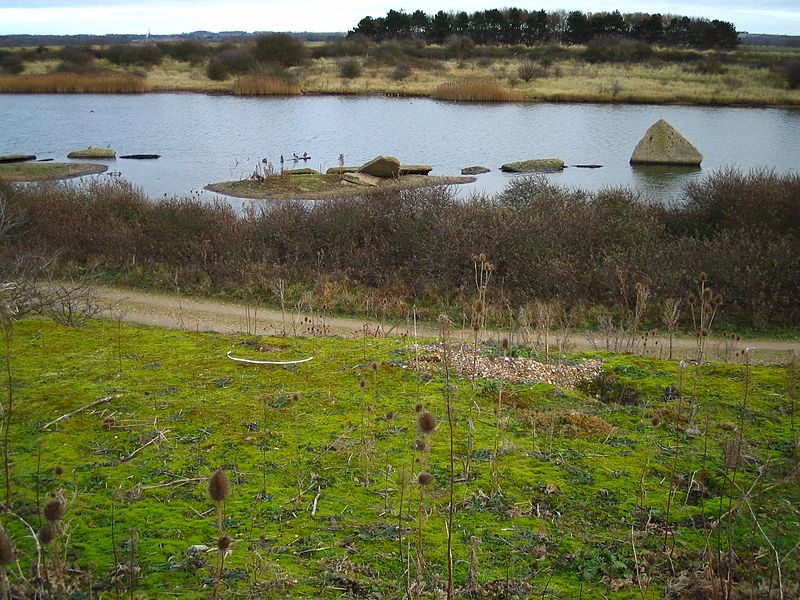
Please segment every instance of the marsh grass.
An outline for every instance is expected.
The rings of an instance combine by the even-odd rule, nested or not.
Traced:
[[[233,87],[233,95],[256,95],[275,96],[298,95],[300,92],[300,85],[289,82],[279,77],[267,75],[249,75],[238,78]]]
[[[471,80],[454,81],[440,84],[432,91],[431,96],[437,99],[474,102],[507,102],[516,100],[520,98],[515,92],[494,81],[473,79]]]
[[[143,93],[149,91],[149,87],[145,79],[138,76],[126,74],[113,74],[83,75],[71,73],[51,73],[53,74],[5,76],[0,74],[0,93]]]

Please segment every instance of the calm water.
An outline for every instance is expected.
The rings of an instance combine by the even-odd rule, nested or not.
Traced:
[[[280,155],[309,153],[312,159],[298,164],[322,170],[338,165],[338,156],[344,153],[346,165],[358,165],[381,153],[396,156],[405,164],[432,164],[434,175],[455,175],[465,166],[482,165],[493,169],[474,184],[458,188],[466,192],[499,192],[513,176],[501,173],[498,168],[505,162],[534,158],[559,157],[569,165],[602,164],[602,169],[571,168],[548,176],[556,183],[590,189],[624,185],[639,189],[643,195],[666,201],[676,198],[683,183],[723,167],[751,168],[768,167],[784,172],[800,169],[800,110],[637,105],[537,104],[457,104],[432,100],[373,97],[332,97],[244,98],[196,94],[151,94],[147,95],[0,95],[0,154],[28,153],[62,162],[69,151],[90,146],[110,146],[120,154],[157,153],[163,157],[153,161],[108,160],[110,177],[116,173],[142,187],[149,196],[198,194],[210,199],[216,195],[201,190],[207,183],[248,177],[264,157],[278,165]],[[648,127],[662,117],[668,121],[698,148],[705,158],[701,170],[637,168],[628,165],[631,152]]]

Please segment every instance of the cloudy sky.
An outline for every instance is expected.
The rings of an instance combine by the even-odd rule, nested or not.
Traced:
[[[509,6],[516,6],[530,10],[578,10],[589,12],[598,10],[598,2],[588,0],[544,0],[515,2],[483,0],[412,0],[415,4],[397,0],[347,0],[336,2],[329,0],[235,0],[228,2],[199,0],[0,0],[0,34],[102,34],[113,33],[140,34],[144,33],[163,34],[189,32],[198,30],[221,31],[235,30],[252,31],[348,31],[364,16],[382,17],[389,9],[422,10],[428,13],[456,10],[472,11]],[[800,0],[652,0],[648,2],[619,0],[614,3],[602,3],[603,10],[675,14],[732,21],[738,30],[759,33],[800,35]]]

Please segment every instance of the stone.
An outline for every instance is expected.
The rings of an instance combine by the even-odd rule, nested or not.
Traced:
[[[374,187],[379,187],[380,178],[366,173],[357,172],[355,173],[345,173],[341,175],[342,180],[352,184]]]
[[[356,166],[343,166],[341,167],[332,167],[327,169],[326,174],[341,175],[345,173],[349,173],[356,172],[360,169]]]
[[[10,163],[25,162],[37,159],[36,155],[4,155],[0,157],[0,163]]]
[[[89,147],[85,149],[71,152],[66,156],[69,158],[78,158],[87,159],[85,158],[104,159],[115,158],[116,154],[115,150],[108,148]]]
[[[432,166],[426,165],[401,165],[399,169],[399,175],[428,175],[433,168]]]
[[[490,172],[490,169],[482,166],[470,166],[472,167],[461,168],[461,175],[473,175],[486,173]]]
[[[559,171],[564,169],[564,161],[559,159],[551,158],[546,159],[534,159],[523,161],[507,163],[501,166],[501,170],[505,172],[513,172],[511,173],[522,172],[553,171]]]
[[[310,175],[321,174],[317,170],[310,168],[299,168],[297,169],[290,169],[283,171],[284,174],[295,175]]]
[[[364,164],[359,168],[358,172],[363,173],[377,177],[385,178],[398,177],[400,169],[400,163],[398,159],[390,156],[379,156]]]
[[[156,154],[130,154],[128,155],[122,155],[118,157],[121,159],[132,159],[141,160],[158,159],[162,155]]]
[[[634,150],[630,160],[630,164],[654,164],[699,166],[703,159],[702,154],[687,140],[665,120],[661,119],[649,128]]]

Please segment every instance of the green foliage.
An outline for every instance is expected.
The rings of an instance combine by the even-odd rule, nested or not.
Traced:
[[[22,73],[25,68],[23,57],[19,52],[6,51],[0,50],[0,73],[17,74]]]
[[[339,62],[339,69],[340,77],[344,79],[355,79],[361,75],[362,69],[360,61],[355,58],[347,58]]]
[[[275,33],[273,34],[265,34],[257,36],[255,48],[255,56],[257,60],[265,64],[274,63],[286,67],[296,66],[304,62],[310,55],[309,51],[305,43],[301,40],[289,34],[283,33]]]
[[[109,61],[117,65],[151,67],[161,63],[162,59],[162,52],[159,46],[152,44],[137,45],[135,44],[110,46],[101,53]]]
[[[242,47],[231,47],[222,50],[211,56],[206,71],[207,76],[212,80],[219,81],[226,79],[233,75],[243,75],[255,69],[257,65],[255,58],[249,49]]]
[[[791,90],[800,88],[800,59],[794,59],[785,64],[782,70],[785,78]]]

